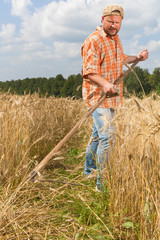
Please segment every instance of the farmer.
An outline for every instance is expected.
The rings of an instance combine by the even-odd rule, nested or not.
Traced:
[[[98,174],[96,189],[101,189],[102,185],[103,175],[102,173],[105,168],[105,162],[108,162],[109,158],[109,150],[112,143],[114,128],[112,122],[115,107],[122,105],[123,89],[123,83],[121,82],[119,86],[115,86],[115,82],[123,73],[123,64],[130,63],[134,63],[138,58],[143,57],[141,61],[148,59],[148,51],[146,50],[141,51],[137,56],[129,56],[123,53],[123,49],[118,35],[124,15],[123,7],[113,4],[105,7],[103,11],[103,15],[101,19],[102,26],[98,26],[94,32],[84,41],[81,51],[83,63],[82,70],[83,82],[82,94],[89,110],[94,105],[95,105],[103,93],[112,98],[107,98],[99,108],[94,111],[92,115],[93,119],[93,130],[86,152],[84,173],[87,175],[91,174],[97,167],[100,174]],[[119,96],[114,96],[117,92]]]

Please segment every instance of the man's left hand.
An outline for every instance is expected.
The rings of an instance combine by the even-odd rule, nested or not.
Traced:
[[[142,61],[146,60],[148,57],[148,50],[146,49],[144,50],[142,50],[137,56],[137,58],[144,57],[140,60]]]

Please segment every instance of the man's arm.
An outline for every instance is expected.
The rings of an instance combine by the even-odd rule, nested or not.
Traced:
[[[88,74],[87,77],[88,79],[92,81],[99,86],[101,86],[104,93],[110,96],[111,96],[117,93],[116,88],[115,90],[115,85],[109,82],[101,76],[98,74],[90,73],[92,74]]]
[[[85,76],[91,81],[92,81],[99,86],[101,86],[104,93],[110,96],[112,96],[117,93],[116,88],[117,87],[113,84],[109,82],[100,75],[98,74],[92,73]],[[127,56],[126,61],[125,59],[125,63],[133,63],[139,58],[143,57],[141,61],[143,61],[147,59],[148,57],[148,51],[146,50],[141,51],[137,56]]]
[[[126,61],[125,59],[125,63],[130,64],[130,63],[134,63],[138,58],[143,57],[141,61],[143,61],[147,59],[148,57],[148,52],[145,48],[145,50],[143,50],[136,56],[127,56]]]

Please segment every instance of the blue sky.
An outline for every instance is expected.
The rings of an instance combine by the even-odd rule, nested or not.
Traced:
[[[125,14],[121,29],[119,33],[125,53],[129,55],[136,55],[143,49],[148,49],[149,53],[149,60],[139,63],[139,67],[148,69],[151,74],[155,68],[160,67],[160,59],[159,55],[160,51],[160,7],[159,0],[113,0],[64,0],[57,1],[49,0],[0,0],[0,81],[13,80],[36,77],[54,77],[58,74],[62,74],[65,78],[72,74],[76,74],[80,73],[82,64],[80,50],[82,44],[86,37],[94,31],[97,25],[101,25],[101,18],[104,7],[108,4],[115,3],[123,6]]]

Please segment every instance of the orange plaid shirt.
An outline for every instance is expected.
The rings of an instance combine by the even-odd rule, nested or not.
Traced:
[[[109,82],[114,83],[118,78],[122,76],[123,72],[123,63],[128,55],[123,54],[123,49],[118,35],[112,37],[108,37],[101,27],[97,27],[95,32],[90,35],[85,41],[82,46],[81,52],[83,61],[82,71],[83,79],[82,95],[86,103],[88,108],[91,108],[98,101],[101,96],[101,92],[102,88],[89,80],[86,76],[91,73],[99,74]],[[121,82],[119,86],[119,96],[114,97],[110,98],[107,98],[101,106],[105,108],[113,108],[119,105],[122,105],[123,93],[123,82]]]

